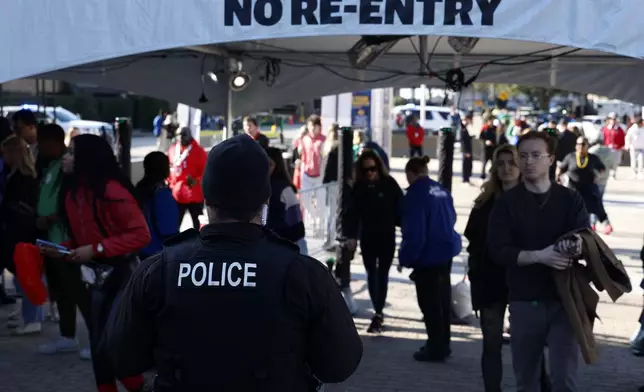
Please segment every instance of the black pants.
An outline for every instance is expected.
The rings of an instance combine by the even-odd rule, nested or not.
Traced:
[[[187,210],[191,217],[193,223],[193,227],[197,230],[199,230],[200,226],[199,216],[203,214],[203,203],[192,203],[184,204],[178,203],[179,217],[179,230],[185,214]]]
[[[590,214],[594,214],[600,222],[604,223],[608,223],[608,217],[603,204],[603,197],[595,187],[588,187],[586,188],[577,188],[583,199],[587,210]]]
[[[374,310],[376,314],[382,314],[386,301],[388,289],[388,278],[390,268],[392,264],[395,251],[395,233],[390,234],[378,235],[366,235],[360,240],[363,261],[367,275],[368,289]]]
[[[422,157],[423,155],[423,148],[422,146],[418,146],[410,145],[410,158],[411,158],[417,155],[417,156]]]
[[[111,360],[108,356],[102,341],[106,326],[113,306],[115,302],[122,292],[107,291],[90,287],[91,306],[90,339],[90,345],[92,356],[92,362],[96,384],[99,385],[113,384],[116,380],[115,372]]]
[[[462,178],[463,182],[469,182],[470,178],[472,174],[473,162],[472,156],[467,157],[464,155],[462,159]]]
[[[495,148],[485,147],[482,160],[481,159],[482,166],[481,179],[486,179],[487,177],[487,163],[492,161],[493,157],[494,149]]]
[[[52,259],[46,259],[45,264],[45,272],[50,294],[50,299],[57,304],[60,319],[59,324],[60,336],[72,339],[76,337],[76,324],[77,308],[79,309],[86,324],[89,328],[90,296],[89,291],[81,279],[80,267],[78,264]]]
[[[444,265],[440,265],[414,269],[411,277],[414,282],[416,287],[418,304],[423,315],[428,337],[426,348],[430,352],[435,355],[448,355],[450,351],[451,319],[451,293],[450,270],[451,262]]]

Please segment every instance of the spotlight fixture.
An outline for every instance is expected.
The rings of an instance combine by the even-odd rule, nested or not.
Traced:
[[[242,63],[237,61],[235,70],[231,72],[229,83],[229,86],[232,91],[238,92],[244,90],[248,85],[251,79],[249,75],[242,71]]]
[[[216,73],[212,71],[211,71],[207,73],[207,75],[214,83],[218,83],[218,77]]]
[[[451,36],[453,37],[448,37],[448,42],[452,49],[458,54],[465,55],[471,52],[471,51],[476,45],[479,41],[479,38],[471,37],[455,37]]]
[[[390,50],[399,40],[408,37],[406,36],[362,36],[348,52],[349,62],[356,69],[364,69],[366,68],[382,55]]]
[[[205,92],[202,92],[202,93],[198,101],[200,104],[204,104],[208,102],[210,102],[209,101],[206,95],[205,96]]]

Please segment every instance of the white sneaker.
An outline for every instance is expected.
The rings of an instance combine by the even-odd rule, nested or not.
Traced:
[[[38,347],[38,351],[40,354],[49,355],[61,353],[75,352],[79,350],[79,342],[75,339],[67,338],[63,337],[59,337],[57,340],[49,343],[43,344]]]
[[[29,323],[19,327],[13,330],[11,334],[15,336],[23,336],[27,335],[40,334],[42,331],[42,323],[38,322],[33,322],[35,323]]]
[[[80,350],[79,354],[79,358],[82,360],[92,360],[91,351],[89,348],[84,348]]]
[[[355,315],[358,311],[358,306],[353,297],[353,295],[350,288],[346,288],[342,290],[342,294],[349,310],[351,314],[351,315]]]

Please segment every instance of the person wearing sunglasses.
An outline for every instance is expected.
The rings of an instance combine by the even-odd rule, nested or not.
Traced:
[[[354,250],[359,239],[365,268],[367,273],[368,289],[375,313],[366,332],[373,333],[381,332],[384,321],[383,311],[386,301],[389,271],[392,264],[396,246],[395,227],[400,224],[400,208],[403,197],[402,191],[396,180],[391,177],[379,155],[374,150],[366,150],[358,157],[355,167],[355,180],[352,194],[351,207],[348,212],[349,216],[349,238],[348,245],[350,250]]]

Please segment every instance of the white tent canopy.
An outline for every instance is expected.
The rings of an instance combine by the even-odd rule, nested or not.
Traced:
[[[424,84],[442,87],[445,83],[421,73],[418,39],[403,39],[366,70],[360,71],[350,67],[346,52],[363,35],[428,35],[432,71],[443,71],[458,65],[468,78],[479,72],[478,82],[499,82],[547,86],[587,93],[595,93],[644,104],[644,89],[635,82],[643,79],[644,34],[633,20],[633,13],[639,4],[638,0],[540,0],[362,0],[84,0],[15,0],[3,5],[3,14],[12,16],[0,26],[0,50],[7,54],[0,64],[0,82],[34,76],[98,85],[185,103],[223,114],[227,105],[227,80],[222,80],[228,67],[220,56],[238,58],[253,79],[247,89],[232,96],[235,113],[265,109],[323,95],[387,86],[406,86]],[[482,38],[470,53],[458,57],[445,38],[437,42],[439,36],[470,36]],[[210,102],[199,105],[203,72],[219,72],[221,82],[216,84],[207,79],[204,84]],[[279,59],[279,73],[269,88],[265,80],[267,59]]]

